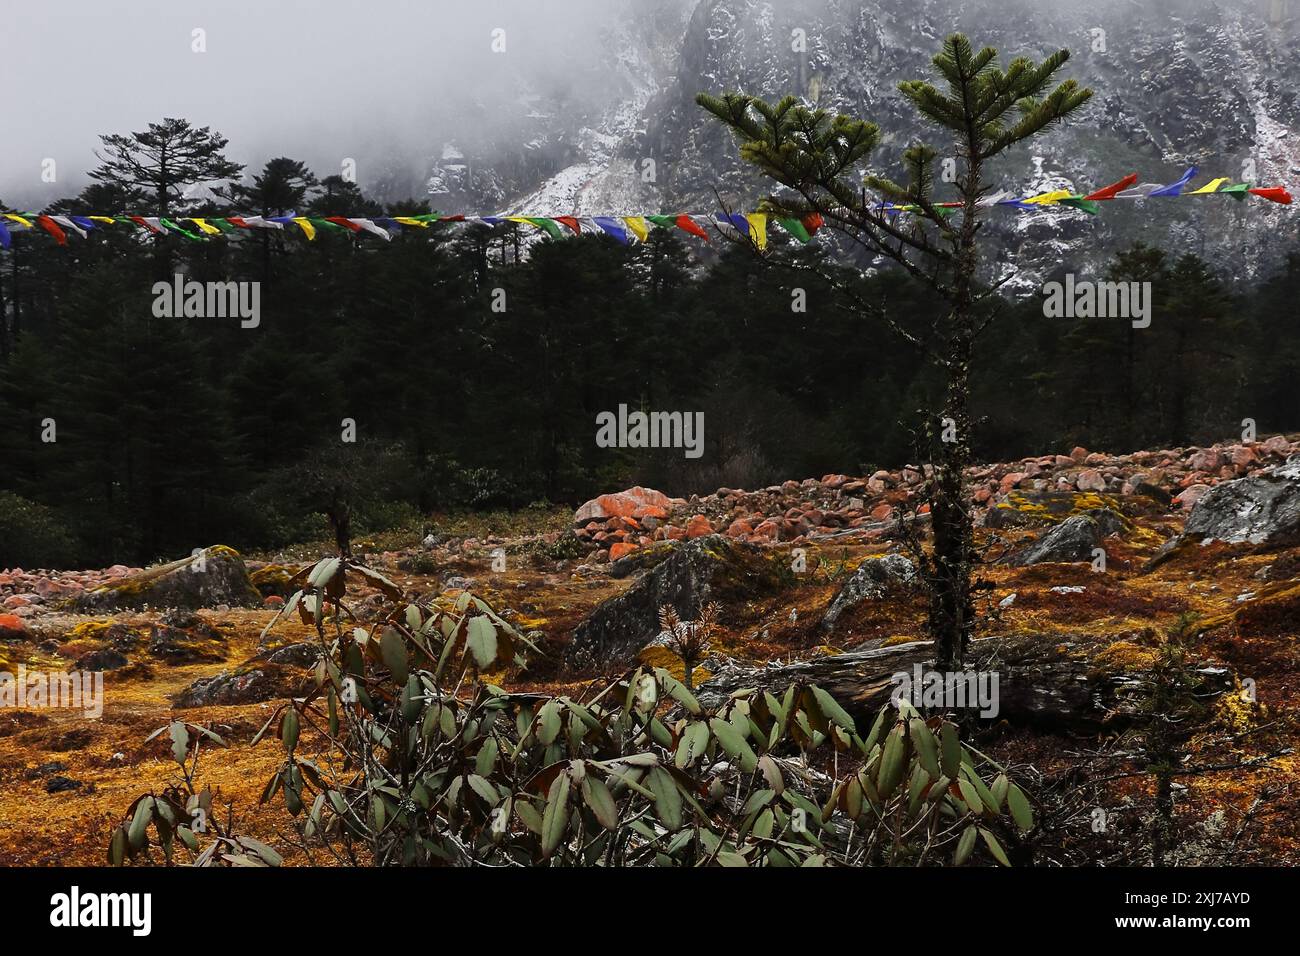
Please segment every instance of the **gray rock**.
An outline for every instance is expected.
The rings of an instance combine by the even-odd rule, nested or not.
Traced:
[[[890,554],[882,557],[865,560],[845,583],[832,600],[820,623],[820,628],[825,631],[832,630],[842,615],[865,601],[876,601],[882,599],[892,588],[911,588],[916,582],[916,571],[914,566],[907,558],[897,554]]]
[[[1079,562],[1092,560],[1094,550],[1100,546],[1103,538],[1103,530],[1097,519],[1089,515],[1076,515],[1061,522],[1027,546],[1001,559],[999,563],[1015,566],[1027,566],[1048,562]]]
[[[658,615],[662,605],[672,605],[683,620],[694,620],[704,604],[733,590],[738,594],[759,594],[779,586],[779,576],[759,549],[733,541],[718,533],[690,540],[672,550],[667,559],[642,575],[627,591],[600,604],[575,630],[564,659],[570,667],[583,668],[610,664],[629,665],[640,651],[660,634]]]
[[[126,666],[129,662],[127,657],[119,651],[112,648],[103,648],[87,653],[78,658],[75,663],[77,669],[81,671],[100,671],[113,670]]]
[[[1202,541],[1209,539],[1233,543],[1285,545],[1300,541],[1300,455],[1281,465],[1261,471],[1249,477],[1223,482],[1213,487],[1193,506],[1180,539]]]
[[[149,606],[159,608],[196,608],[226,605],[259,606],[262,599],[250,582],[247,570],[239,554],[232,549],[218,545],[191,556],[130,575],[80,595],[73,604],[81,611],[98,611]]]

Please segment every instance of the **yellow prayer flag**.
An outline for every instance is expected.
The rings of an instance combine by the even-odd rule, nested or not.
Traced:
[[[117,221],[112,217],[102,216],[89,216],[88,218],[93,221],[108,224],[112,224]]]
[[[221,234],[220,230],[210,224],[203,218],[190,217],[190,221],[194,223],[204,234],[217,235]]]
[[[630,217],[623,217],[623,221],[641,243],[647,241],[649,228],[645,217],[634,216]]]
[[[1026,199],[1022,201],[1029,204],[1044,204],[1055,203],[1062,199],[1073,197],[1074,194],[1066,190],[1056,190]]]
[[[413,226],[421,228],[428,228],[428,222],[411,217],[405,217],[399,216],[393,217],[396,222],[404,225]]]
[[[295,217],[292,221],[302,229],[309,241],[314,240],[316,236],[316,227],[306,217]]]
[[[508,216],[503,217],[508,221],[519,223],[539,228],[536,223],[531,222],[528,217],[518,216]]]
[[[26,227],[31,228],[32,224],[28,219],[16,214],[5,214],[5,218],[18,223]]]
[[[754,214],[746,214],[745,218],[749,224],[751,234],[760,252],[765,249],[767,242],[767,214],[756,213]]]
[[[1209,183],[1202,187],[1191,191],[1188,195],[1216,193],[1221,185],[1229,181],[1227,178],[1216,178]]]

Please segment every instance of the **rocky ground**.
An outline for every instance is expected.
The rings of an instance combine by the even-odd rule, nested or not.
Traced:
[[[1296,862],[1300,849],[1294,718],[1300,710],[1300,458],[1295,435],[1252,443],[1107,455],[1084,450],[974,468],[970,476],[984,560],[979,657],[996,645],[1003,665],[1034,680],[1069,679],[1067,692],[1010,711],[984,734],[989,751],[1033,774],[1045,802],[1056,798],[1063,833],[1048,855],[1062,862],[1123,861],[1150,788],[1135,743],[1115,714],[1123,708],[1114,691],[1157,663],[1173,635],[1229,689],[1215,705],[1214,724],[1188,743],[1177,788],[1179,813],[1197,836],[1185,862],[1215,861],[1233,837],[1231,862]],[[794,662],[854,691],[875,663],[923,656],[925,599],[917,584],[911,546],[925,531],[924,468],[907,468],[860,477],[832,475],[751,491],[730,489],[682,500],[638,487],[531,520],[527,529],[443,520],[426,537],[392,535],[356,542],[365,559],[395,581],[409,599],[432,600],[470,588],[536,641],[541,653],[500,680],[509,688],[580,693],[640,659],[684,673],[684,665],[659,638],[658,609],[670,603],[689,621],[710,601],[720,604],[722,625],[694,676],[697,682],[777,681]],[[300,692],[316,656],[308,629],[290,621],[261,636],[274,611],[296,588],[293,577],[327,552],[323,546],[257,557],[217,546],[148,570],[122,567],[93,571],[8,570],[0,573],[0,671],[102,671],[107,695],[101,718],[59,709],[0,707],[0,864],[98,863],[112,825],[135,796],[172,778],[165,737],[145,743],[150,733],[175,718],[213,727],[228,744],[203,753],[201,777],[220,789],[251,835],[277,846],[290,818],[280,808],[258,808],[257,796],[280,756],[275,746],[249,744],[275,700]],[[1120,824],[1102,832],[1091,827],[1081,777],[1091,800],[1119,815]],[[361,623],[376,612],[382,596],[363,587],[347,605]]]

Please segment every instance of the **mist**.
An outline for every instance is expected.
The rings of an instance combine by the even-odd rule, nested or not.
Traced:
[[[33,210],[86,186],[101,133],[127,133],[171,115],[215,129],[230,139],[227,155],[252,169],[281,154],[307,161],[320,176],[339,172],[344,159],[354,159],[361,186],[395,170],[417,183],[428,158],[449,142],[512,142],[512,129],[529,110],[529,93],[545,93],[577,112],[597,107],[612,94],[600,81],[604,36],[630,16],[627,0],[477,0],[471,3],[406,0],[334,0],[326,6],[301,0],[267,3],[263,0],[58,0],[9,0],[0,7],[0,35],[6,54],[6,135],[0,141],[0,197],[10,205]],[[496,29],[504,30],[505,52],[492,50]],[[41,178],[54,159],[54,182]]]

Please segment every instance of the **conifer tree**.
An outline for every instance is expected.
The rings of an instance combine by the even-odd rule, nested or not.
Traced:
[[[975,555],[972,517],[965,487],[965,471],[971,460],[972,417],[969,407],[971,363],[975,342],[989,321],[988,298],[1009,276],[983,284],[978,240],[983,200],[989,192],[987,165],[1008,149],[1030,139],[1080,108],[1092,95],[1071,79],[1051,87],[1070,54],[1062,49],[1038,63],[1019,57],[1002,70],[992,47],[975,52],[966,36],[953,34],[932,61],[943,89],[925,80],[904,81],[898,88],[924,118],[951,135],[950,157],[957,161],[956,208],[943,206],[935,191],[935,167],[941,153],[926,144],[914,144],[903,153],[907,183],[856,171],[882,140],[876,123],[809,107],[789,95],[774,105],[738,92],[718,97],[700,93],[696,101],[729,128],[740,142],[740,156],[786,190],[768,200],[770,210],[790,217],[819,213],[826,225],[876,258],[886,258],[940,293],[948,308],[931,329],[907,328],[885,315],[890,328],[926,351],[943,372],[947,385],[938,428],[946,432],[929,490],[934,542],[921,568],[930,596],[929,626],[937,646],[936,663],[940,669],[957,669],[975,625],[972,589]],[[906,206],[910,214],[899,216],[881,207],[883,202]],[[865,301],[856,300],[863,313],[878,314]]]

